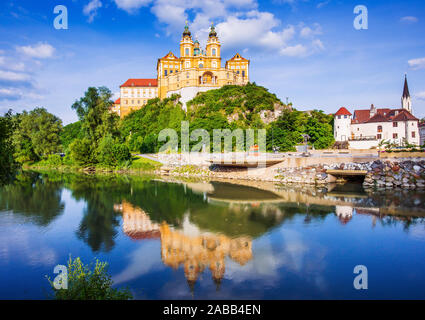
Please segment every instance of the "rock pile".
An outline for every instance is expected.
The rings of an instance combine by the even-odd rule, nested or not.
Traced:
[[[409,160],[400,162],[393,161],[382,161],[378,160],[371,163],[370,167],[364,181],[363,186],[367,188],[392,189],[392,188],[409,189],[425,189],[425,160],[417,161],[413,161]]]

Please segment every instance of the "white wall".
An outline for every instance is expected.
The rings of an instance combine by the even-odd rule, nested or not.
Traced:
[[[377,122],[373,123],[353,124],[351,126],[351,132],[355,137],[364,136],[376,136],[379,134],[381,134],[382,139],[397,143],[402,142],[404,138],[407,138],[408,142],[415,144],[419,144],[419,134],[417,126],[417,121],[409,121],[403,122],[399,121],[397,127],[393,127],[393,122]],[[416,131],[416,137],[412,139],[412,131]],[[378,126],[382,126],[382,132],[378,133]],[[392,138],[394,133],[397,133],[397,139]]]
[[[378,140],[360,140],[356,141],[349,141],[349,149],[370,149],[373,147],[377,147],[379,142]]]
[[[346,141],[350,136],[350,131],[351,117],[347,115],[347,118],[343,118],[345,117],[344,115],[340,116],[339,115],[335,117],[334,122],[334,137],[336,141]]]

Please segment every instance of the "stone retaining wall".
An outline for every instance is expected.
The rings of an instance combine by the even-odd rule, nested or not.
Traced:
[[[365,177],[363,185],[367,188],[394,189],[392,188],[411,189],[425,189],[425,160],[414,161],[410,160],[402,161],[378,161],[373,162],[370,169]]]

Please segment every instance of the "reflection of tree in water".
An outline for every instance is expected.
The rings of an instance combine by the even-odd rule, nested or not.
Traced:
[[[34,223],[41,226],[47,226],[57,217],[63,212],[64,204],[61,200],[62,183],[53,177],[41,176],[40,174],[32,172],[24,172],[17,176],[13,183],[0,188],[0,210],[9,210],[14,213],[29,219]]]
[[[114,239],[117,235],[117,231],[116,227],[119,226],[119,214],[114,209],[114,203],[120,200],[121,195],[130,192],[130,185],[126,180],[111,176],[90,176],[73,175],[65,177],[66,185],[71,191],[73,197],[77,200],[85,200],[86,204],[81,222],[77,231],[77,236],[89,245],[93,251],[109,251],[114,247],[115,243]]]

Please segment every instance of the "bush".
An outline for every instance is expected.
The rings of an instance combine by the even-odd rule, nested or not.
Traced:
[[[92,271],[92,265],[84,265],[80,258],[73,259],[72,261],[71,256],[68,261],[68,289],[56,289],[52,281],[48,278],[50,284],[54,293],[54,299],[59,300],[129,300],[133,298],[131,292],[127,289],[120,289],[120,290],[112,288],[113,281],[107,271],[108,265],[107,263],[96,260]]]
[[[62,159],[60,155],[56,154],[50,154],[43,162],[48,165],[51,166],[55,166],[55,167],[63,165],[62,164]]]
[[[90,164],[94,163],[92,147],[89,140],[85,138],[83,139],[78,139],[74,140],[69,147],[71,160],[72,159],[76,164],[83,165]]]
[[[131,160],[131,155],[129,149],[126,145],[118,143],[111,135],[106,135],[101,141],[97,150],[97,161],[101,164],[109,166],[116,166],[125,162]]]
[[[121,164],[129,160],[131,160],[131,154],[128,147],[126,145],[122,144],[115,144],[113,147],[113,153],[115,160],[118,164]]]

